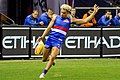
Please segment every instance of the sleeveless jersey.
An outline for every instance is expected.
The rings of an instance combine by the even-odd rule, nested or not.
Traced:
[[[55,20],[54,24],[50,32],[49,38],[50,37],[54,39],[56,39],[62,42],[64,41],[66,35],[69,30],[70,26],[71,23],[70,18],[63,18],[60,16],[58,14]]]

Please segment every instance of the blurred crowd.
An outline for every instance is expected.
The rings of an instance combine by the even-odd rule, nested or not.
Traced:
[[[105,10],[104,15],[102,15],[100,19],[97,21],[95,17],[90,21],[86,23],[81,25],[77,25],[73,23],[70,25],[73,27],[114,27],[112,26],[117,27],[119,27],[120,25],[120,12],[117,12],[119,13],[115,16],[112,16],[112,12],[109,10]],[[39,27],[37,28],[42,27],[47,27],[52,18],[53,14],[54,16],[54,11],[52,9],[48,8],[46,12],[45,12],[40,15],[39,14],[39,10],[33,10],[32,14],[29,15],[25,18],[24,25],[28,25],[32,27]],[[93,9],[89,9],[87,13],[84,14],[82,19],[84,19],[88,17],[93,11]],[[72,18],[80,18],[76,16],[76,10],[74,7],[71,11],[71,14]]]

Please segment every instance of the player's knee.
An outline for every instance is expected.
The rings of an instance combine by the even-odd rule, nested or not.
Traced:
[[[53,56],[51,56],[50,59],[52,61],[54,61],[55,57]]]

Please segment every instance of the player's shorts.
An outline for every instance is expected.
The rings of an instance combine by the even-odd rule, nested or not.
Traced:
[[[59,50],[61,47],[63,42],[59,40],[52,37],[48,37],[48,38],[45,43],[45,48],[50,49],[48,48],[57,47]]]

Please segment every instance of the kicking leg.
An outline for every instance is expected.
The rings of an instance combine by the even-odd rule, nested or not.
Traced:
[[[44,78],[44,77],[47,72],[51,67],[53,64],[55,59],[59,52],[59,49],[57,47],[53,47],[52,50],[51,55],[47,64],[45,68],[40,76],[40,78]]]

